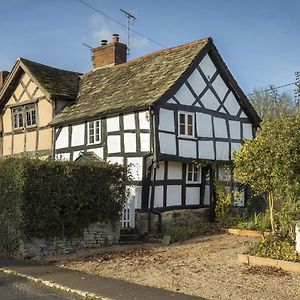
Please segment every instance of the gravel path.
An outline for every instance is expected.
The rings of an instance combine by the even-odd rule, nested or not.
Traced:
[[[94,254],[87,258],[73,259],[59,263],[65,267],[98,275],[122,279],[144,285],[152,286],[203,297],[209,299],[290,299],[300,299],[300,274],[286,272],[269,268],[255,268],[237,264],[237,254],[242,253],[247,245],[255,239],[223,234],[195,238],[183,244],[174,244],[169,246],[153,245],[126,246],[103,250],[102,253]]]

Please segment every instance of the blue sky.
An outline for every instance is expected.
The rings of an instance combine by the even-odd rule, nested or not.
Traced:
[[[277,86],[294,81],[294,71],[300,71],[300,1],[294,0],[253,0],[249,1],[235,0],[216,0],[212,1],[196,0],[159,0],[144,1],[138,0],[83,0],[125,25],[127,21],[119,8],[130,11],[134,11],[137,17],[133,29],[168,47],[179,45],[208,36],[212,37],[217,48],[233,74],[245,93],[250,93],[255,87],[262,88],[270,84]],[[126,29],[106,18],[75,0],[0,0],[0,70],[10,70],[18,57],[22,57],[60,68],[83,72],[91,70],[90,52],[88,48],[81,44],[85,43],[93,47],[100,45],[100,39],[111,39],[111,33],[119,33],[122,41],[126,43]],[[161,48],[146,39],[131,33],[131,54],[130,59]]]

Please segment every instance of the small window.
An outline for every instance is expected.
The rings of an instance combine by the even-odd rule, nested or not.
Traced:
[[[98,121],[92,121],[88,123],[88,142],[89,144],[93,144],[99,142],[100,142],[101,138],[100,123],[99,119]]]
[[[182,112],[179,112],[179,135],[191,137],[195,136],[194,135],[194,114]]]
[[[28,105],[26,106],[25,107],[25,115],[26,123],[26,127],[30,127],[36,125],[36,112],[35,105]]]
[[[15,129],[19,129],[23,128],[24,124],[23,119],[23,114],[22,107],[17,107],[19,108],[15,108],[12,110],[13,118],[13,128]]]
[[[196,164],[192,164],[191,162],[191,164],[187,164],[187,182],[195,182],[199,183],[201,180],[200,170],[200,166]]]

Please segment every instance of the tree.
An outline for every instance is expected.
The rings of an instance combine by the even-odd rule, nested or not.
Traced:
[[[275,205],[278,211],[289,202],[299,204],[300,190],[300,116],[293,116],[281,115],[277,118],[272,120],[264,120],[261,125],[262,129],[254,140],[245,141],[240,152],[235,153],[235,176],[237,180],[244,184],[249,185],[256,194],[264,196],[267,199],[270,217],[271,226],[274,233],[278,226],[275,219]]]
[[[268,118],[274,118],[278,117],[281,113],[292,114],[295,112],[296,104],[292,97],[289,93],[285,92],[279,93],[271,84],[268,88],[262,89],[254,89],[253,93],[248,97],[251,103],[257,112],[259,116],[263,119]]]

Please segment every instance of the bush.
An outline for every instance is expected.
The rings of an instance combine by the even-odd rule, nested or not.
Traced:
[[[0,250],[13,253],[18,247],[19,242],[22,238],[37,237],[49,237],[71,235],[79,235],[86,226],[97,221],[117,221],[125,199],[128,181],[126,169],[120,166],[103,163],[87,163],[44,161],[36,159],[23,158],[21,159],[11,158],[0,161],[0,187],[1,191],[0,198]]]
[[[252,246],[250,250],[250,254],[252,255],[276,259],[291,261],[295,261],[300,262],[300,254],[296,252],[295,242],[290,239],[283,239],[282,237],[274,235],[276,236],[269,236],[271,237],[264,238],[260,241]]]

